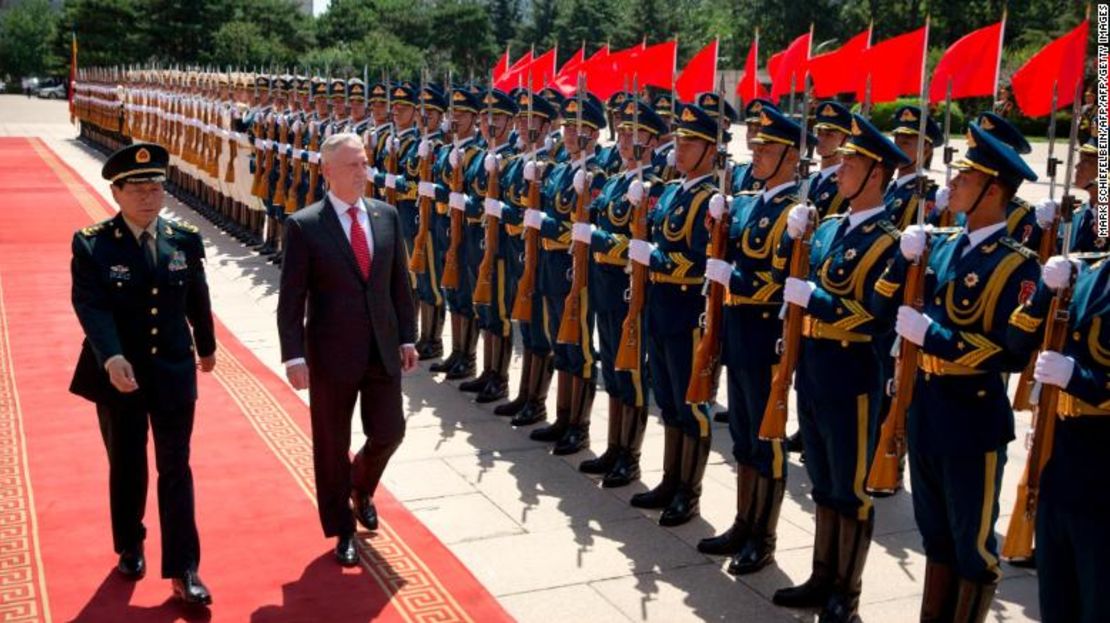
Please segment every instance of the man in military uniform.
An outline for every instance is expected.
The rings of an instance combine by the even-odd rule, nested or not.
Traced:
[[[924,140],[923,161],[919,166],[924,170],[929,169],[934,149],[944,146],[945,137],[939,124],[929,116],[925,121],[926,133],[924,137],[919,136],[921,110],[918,106],[907,105],[897,109],[894,114],[894,125],[891,131],[895,143],[903,153],[911,155],[911,161],[898,169],[897,176],[890,185],[885,195],[884,200],[890,210],[889,219],[900,230],[904,229],[914,222],[917,214],[917,197],[916,192],[919,163],[912,160],[917,152],[918,141]],[[928,207],[927,214],[933,211],[938,186],[931,180],[927,180],[925,200]]]
[[[419,134],[417,123],[417,114],[418,95],[417,90],[406,84],[398,84],[391,90],[392,116],[392,131],[383,144],[381,159],[373,181],[374,187],[384,189],[394,192],[407,254],[411,257],[414,240],[416,235],[418,214],[416,206],[419,162],[418,152]]]
[[[919,311],[908,305],[899,305],[909,264],[919,259],[929,243],[927,230],[920,226],[908,227],[900,239],[900,252],[874,288],[873,308],[879,317],[897,318],[895,329],[900,337],[921,347],[912,403],[906,417],[915,519],[923,538],[927,567],[922,612],[923,620],[985,621],[1001,573],[993,527],[998,515],[998,499],[1008,443],[1014,439],[1013,414],[1003,374],[1023,369],[1033,349],[1006,349],[1007,322],[1014,307],[1032,295],[1039,271],[1036,255],[1006,235],[1006,206],[1024,180],[1036,180],[1036,175],[1013,149],[973,123],[969,124],[967,151],[954,166],[960,171],[950,184],[949,209],[965,215],[966,227],[948,236],[934,237],[924,287],[924,309]]]
[[[631,503],[635,507],[663,509],[659,525],[678,526],[698,516],[702,481],[711,441],[710,419],[707,404],[687,404],[685,397],[693,366],[693,354],[702,335],[700,320],[706,304],[701,293],[709,234],[705,224],[706,204],[716,189],[713,174],[716,159],[719,122],[695,104],[683,107],[676,133],[675,162],[683,177],[668,184],[651,217],[651,240],[632,240],[629,245],[629,260],[648,267],[651,281],[646,308],[646,326],[653,394],[660,407],[665,430],[664,474],[661,483],[653,490],[633,496]]]
[[[653,174],[668,183],[680,176],[675,164],[675,138],[674,131],[678,123],[677,116],[681,114],[682,104],[668,95],[654,100],[651,105],[655,113],[661,117],[667,125],[668,131],[659,138],[657,145],[653,149],[652,156]]]
[[[761,119],[761,114],[766,107],[777,108],[773,103],[765,99],[757,98],[750,101],[745,107],[745,143],[749,152],[754,151],[754,145],[752,141],[760,132],[762,128]],[[757,179],[752,174],[750,162],[733,167],[731,184],[733,193],[745,191],[761,191],[763,182]]]
[[[158,473],[158,495],[162,548],[162,577],[172,579],[174,595],[188,603],[209,604],[212,598],[197,574],[200,557],[189,450],[197,394],[196,369],[211,373],[216,363],[214,325],[203,265],[204,247],[195,227],[160,218],[168,153],[161,145],[137,143],[112,154],[101,170],[121,211],[116,217],[78,231],[73,237],[72,302],[86,336],[69,391],[94,402],[109,461],[109,485],[114,548],[119,555],[118,572],[135,581],[146,573],[143,520],[148,476],[146,447],[148,426],[152,429]]]
[[[843,162],[838,174],[839,192],[852,198],[849,212],[824,218],[812,234],[808,279],[786,278],[783,289],[783,301],[805,309],[796,376],[798,416],[807,458],[805,466],[812,482],[812,496],[817,507],[812,576],[800,586],[781,589],[772,596],[775,604],[790,607],[822,608],[821,621],[852,621],[857,615],[864,566],[874,526],[874,508],[864,488],[877,436],[882,390],[880,353],[875,346],[875,337],[890,332],[890,323],[866,308],[871,288],[895,251],[898,232],[889,220],[882,193],[897,167],[904,166],[910,159],[866,119],[853,114],[851,139],[842,147]],[[785,269],[794,244],[799,244],[816,215],[813,207],[800,205],[791,209],[786,236],[778,251],[780,268]]]
[[[1054,256],[1044,264],[1042,283],[1033,297],[1012,314],[1007,335],[1009,349],[1022,353],[1040,346],[1052,301],[1062,288],[1072,288],[1066,342],[1062,352],[1044,350],[1037,356],[1034,377],[1038,382],[1060,388],[1054,434],[1041,476],[1036,511],[1036,555],[1041,613],[1045,623],[1110,621],[1110,596],[1105,589],[1110,583],[1106,561],[1110,556],[1110,541],[1106,527],[1110,522],[1110,498],[1090,488],[1091,476],[1108,473],[1106,449],[1110,443],[1110,328],[1103,322],[1110,307],[1110,262],[1104,256],[1090,268],[1069,257]]]
[[[816,137],[815,151],[820,158],[820,170],[812,175],[808,201],[816,207],[821,218],[830,215],[840,213],[847,209],[847,200],[839,191],[837,183],[837,172],[841,165],[842,156],[839,150],[850,135],[851,113],[842,105],[834,101],[827,101],[816,104],[816,122],[813,127]]]
[[[737,462],[737,512],[732,526],[720,536],[701,540],[698,551],[713,554],[735,554],[728,571],[738,575],[756,572],[772,562],[777,540],[777,524],[786,485],[785,453],[782,441],[759,439],[759,432],[772,384],[773,369],[779,358],[775,347],[783,326],[778,312],[782,304],[782,283],[774,278],[783,274],[774,264],[776,246],[784,234],[790,207],[798,202],[795,173],[799,160],[803,128],[773,107],[761,111],[761,132],[753,138],[752,176],[763,182],[763,192],[741,192],[728,207],[730,228],[725,260],[708,259],[706,277],[722,285],[729,294],[724,311],[724,361],[728,371],[729,430],[733,440],[733,455]],[[725,217],[727,201],[719,194],[710,199],[709,210],[714,221]]]
[[[438,160],[437,155],[444,143],[443,119],[448,106],[446,94],[435,84],[424,85],[419,95],[422,135],[417,147],[417,169],[428,163],[430,179],[405,180],[406,184],[416,185],[418,197],[418,219],[425,218],[419,211],[419,202],[426,197],[431,204],[427,223],[417,220],[418,231],[426,227],[427,234],[422,252],[425,258],[424,271],[416,273],[416,287],[420,310],[419,316],[420,332],[416,347],[420,360],[439,359],[443,354],[442,335],[446,311],[441,288],[441,278],[444,260],[445,243],[449,234],[449,220],[445,218],[447,210],[446,202],[437,203],[434,182]],[[443,213],[438,212],[442,205]]]
[[[1099,220],[1092,205],[1097,196],[1098,162],[1098,152],[1097,137],[1092,137],[1079,148],[1079,156],[1074,168],[1074,187],[1088,193],[1088,200],[1073,212],[1071,223],[1071,240],[1070,248],[1072,252],[1103,252],[1109,250],[1108,243],[1110,239],[1098,234]],[[1036,207],[1036,216],[1038,224],[1043,228],[1048,228],[1056,218],[1059,210],[1059,203],[1047,198]],[[1059,227],[1057,249],[1063,249],[1062,239],[1064,228]]]

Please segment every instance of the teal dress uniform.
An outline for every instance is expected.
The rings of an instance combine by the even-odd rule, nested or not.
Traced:
[[[817,209],[819,217],[841,214],[849,208],[849,202],[839,191],[838,177],[837,172],[841,165],[834,165],[814,173],[811,177],[811,184],[809,190],[809,201]]]
[[[1056,421],[1052,452],[1041,476],[1036,519],[1036,557],[1042,618],[1048,623],[1080,622],[1087,623],[1110,620],[1110,600],[1105,589],[1110,583],[1106,561],[1110,554],[1110,499],[1091,488],[1092,478],[1110,473],[1106,450],[1110,441],[1110,328],[1104,324],[1110,310],[1110,262],[1103,258],[1091,267],[1082,267],[1075,282],[1069,312],[1068,338],[1061,354],[1074,360],[1074,369],[1057,405],[1060,418]],[[1023,351],[1039,347],[1054,292],[1042,284],[1033,297],[1010,317],[1009,349]]]
[[[1110,238],[1099,236],[1098,225],[1098,220],[1089,200],[1073,212],[1071,223],[1071,240],[1070,251],[1078,253],[1105,252],[1109,249]],[[1059,230],[1059,239],[1058,248],[1063,248],[1063,237],[1064,229],[1062,226]]]
[[[385,140],[394,142],[388,149],[398,149],[395,192],[397,208],[401,221],[402,231],[408,256],[412,255],[413,246],[418,227],[417,189],[419,180],[419,167],[418,146],[421,136],[415,126],[400,131],[396,136],[391,135]],[[373,181],[375,189],[381,188],[384,196],[386,168],[385,163],[390,155],[383,148],[383,163]]]
[[[674,156],[673,152],[675,147],[675,141],[671,140],[658,146],[653,150],[652,159],[653,175],[661,179],[665,182],[670,182],[679,176],[674,164]]]
[[[501,158],[501,170],[498,174],[500,184],[508,181],[505,175],[506,165],[515,155],[512,143],[506,143],[492,150],[487,149],[476,154],[471,163],[471,169],[466,177],[469,181],[469,194],[466,213],[467,227],[467,267],[470,284],[477,284],[478,271],[485,252],[485,223],[483,203],[489,181],[489,175],[484,166],[485,157],[492,152]],[[498,254],[494,269],[492,305],[475,305],[481,329],[505,337],[511,336],[510,312],[513,300],[508,297],[510,288],[515,295],[515,284],[509,281],[507,256],[512,252],[505,227],[501,225],[499,233]]]
[[[464,194],[471,185],[477,172],[476,164],[483,154],[476,137],[468,137],[446,145],[438,152],[435,168],[437,215],[439,214],[439,205],[447,202],[454,170],[450,161],[451,150],[457,149],[461,151],[459,163],[463,171],[462,181]],[[468,244],[470,225],[466,222],[473,218],[468,214],[464,219],[464,241],[458,245],[459,280],[456,288],[444,288],[444,294],[449,312],[469,318],[475,317],[472,296],[474,284],[474,273],[467,269],[472,263],[470,255],[481,252],[478,248]],[[442,232],[443,240],[441,245],[445,263],[447,249],[450,244],[450,215],[449,211],[439,216],[444,223],[435,229]]]

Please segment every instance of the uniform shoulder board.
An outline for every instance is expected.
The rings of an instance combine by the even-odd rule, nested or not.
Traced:
[[[1011,201],[1017,206],[1031,210],[1035,207],[1028,201],[1020,197],[1014,196]]]
[[[878,222],[879,227],[887,234],[896,239],[900,238],[901,232],[892,222],[885,218],[881,218]]]
[[[1100,265],[1102,261],[1110,257],[1110,252],[1078,252],[1069,254],[1069,259],[1079,260],[1088,264],[1094,267]]]
[[[749,190],[743,190],[739,192],[738,191],[737,196],[755,196],[761,193],[763,191]]]
[[[798,195],[791,193],[785,193],[777,195],[773,200],[775,204],[779,203],[788,202],[791,205],[801,203],[801,199]]]
[[[1008,236],[1004,236],[999,239],[1000,244],[1020,254],[1028,259],[1038,260],[1039,258],[1037,253],[1018,242],[1014,239]]]
[[[848,213],[842,213],[838,214],[831,214],[827,215],[821,219],[823,222],[842,219],[846,217]]]
[[[168,220],[169,224],[174,228],[178,230],[194,234],[199,233],[199,229],[195,226],[183,220]]]
[[[103,230],[105,226],[108,221],[104,221],[96,224],[85,227],[80,230],[80,234],[85,237],[94,237]]]

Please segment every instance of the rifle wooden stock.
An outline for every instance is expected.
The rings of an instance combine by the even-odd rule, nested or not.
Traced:
[[[398,153],[401,147],[399,139],[395,145],[390,145],[391,148],[386,160],[386,171],[390,174],[396,175],[398,167],[398,162],[399,158]],[[385,188],[385,201],[390,205],[397,207],[397,197],[396,188]],[[390,136],[384,140],[393,140]]]
[[[494,274],[499,242],[500,219],[485,213],[484,253],[478,269],[477,280],[473,294],[473,303],[481,305],[488,305],[493,304],[492,298]],[[490,199],[499,199],[500,194],[499,183],[500,170],[488,174],[487,188],[485,198]]]
[[[706,281],[709,289],[706,303],[705,320],[705,330],[695,350],[692,369],[686,394],[686,403],[695,404],[710,402],[714,398],[711,394],[715,375],[718,371],[717,365],[720,358],[720,345],[723,315],[723,305],[726,294],[726,288],[719,283]],[[724,259],[728,242],[729,216],[726,212],[712,226],[710,246],[710,257],[719,260]]]
[[[236,180],[235,171],[235,163],[238,157],[238,139],[233,136],[229,136],[228,143],[228,152],[229,156],[224,178],[225,183],[234,184]]]
[[[1023,474],[1019,483],[1014,507],[1000,553],[1007,560],[1030,560],[1033,555],[1033,540],[1041,474],[1052,453],[1060,388],[1050,384],[1042,384],[1036,407],[1033,436]],[[1067,338],[1071,292],[1069,287],[1058,293],[1051,303],[1041,350],[1062,352]]]
[[[640,371],[640,366],[642,346],[641,342],[643,311],[646,300],[646,292],[648,277],[648,267],[630,260],[631,273],[629,288],[629,308],[622,326],[621,338],[614,364],[615,369],[623,371]],[[648,194],[646,188],[644,196],[639,205],[635,207],[633,215],[632,232],[634,239],[647,240],[648,236],[647,213]]]
[[[272,201],[277,206],[284,206],[286,198],[287,188],[287,179],[289,172],[289,156],[286,149],[289,139],[288,133],[289,125],[287,118],[284,123],[282,123],[279,135],[279,140],[281,153],[278,156],[278,176]]]
[[[871,465],[866,488],[871,492],[892,493],[898,489],[900,468],[907,449],[906,434],[906,418],[912,400],[920,353],[920,346],[902,338],[899,343],[899,352],[896,362],[892,399],[889,411],[882,425],[876,451]],[[921,257],[908,270],[903,298],[903,303],[919,311],[924,309],[925,272],[929,261],[929,251],[927,247]]]
[[[459,251],[464,234],[464,214],[462,210],[450,209],[450,236],[448,248],[446,253],[442,279],[443,288],[457,289],[459,284]],[[451,180],[450,184],[451,192],[458,193],[462,191],[463,178],[462,173],[462,155],[460,152],[459,165],[452,168]]]
[[[284,213],[291,214],[297,210],[297,193],[303,178],[303,162],[299,156],[299,151],[303,144],[303,135],[305,124],[304,123],[294,132],[293,147],[293,153],[289,158],[292,171],[292,183],[291,187],[287,189],[287,194],[284,206]]]
[[[315,162],[310,162],[308,166],[309,174],[309,184],[306,203],[313,203],[321,199],[316,195],[319,184],[319,178],[320,170],[319,159]],[[309,147],[310,152],[319,152],[319,138],[321,126],[317,126],[317,131],[313,134]]]
[[[539,230],[526,227],[524,231],[525,253],[523,271],[518,287],[511,313],[512,319],[523,322],[531,322],[533,314],[532,299],[535,292],[535,284],[539,250]],[[540,202],[540,180],[534,180],[529,183],[527,199],[529,208],[538,210],[542,209]],[[539,166],[535,176],[540,177]]]
[[[785,440],[789,393],[797,362],[801,339],[803,316],[803,307],[788,303],[781,341],[782,350],[779,364],[775,369],[770,393],[758,433],[759,439],[772,440]],[[794,241],[791,254],[789,270],[789,276],[804,280],[808,275],[810,250],[813,227],[812,223],[801,239]]]
[[[264,172],[266,167],[267,150],[254,146],[255,158],[255,164],[251,192],[252,196],[264,199],[266,191],[265,178]],[[262,139],[266,138],[265,133],[260,122],[256,122],[252,128],[252,134],[255,138]]]
[[[1033,376],[1036,353],[1034,353],[1029,362],[1020,375],[1012,405],[1014,410],[1032,410],[1033,406],[1030,401],[1031,392],[1035,383]],[[1058,216],[1050,226],[1043,231],[1038,250],[1038,260],[1043,266],[1055,251],[1055,245],[1058,238],[1060,220]]]
[[[432,199],[421,195],[418,199],[419,227],[415,237],[413,253],[410,259],[410,270],[417,274],[424,274],[427,270],[428,255],[427,251],[432,215]],[[431,182],[431,155],[421,158],[419,166],[419,176],[421,182]]]
[[[262,183],[262,197],[265,202],[271,202],[273,195],[269,185],[269,175],[277,165],[276,160],[276,155],[277,147],[274,143],[277,136],[277,128],[276,115],[271,117],[268,133],[268,139],[270,142],[270,148],[266,153],[266,159],[264,173],[264,177]]]
[[[557,343],[570,344],[581,344],[583,295],[588,286],[590,245],[572,240],[571,244],[572,262],[572,284],[564,303],[564,313],[561,319],[556,339]],[[573,223],[589,223],[588,207],[589,203],[589,191],[576,196],[576,207],[573,217]],[[590,188],[590,176],[587,174],[586,189]]]

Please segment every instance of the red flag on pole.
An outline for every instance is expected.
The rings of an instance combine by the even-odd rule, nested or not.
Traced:
[[[551,81],[551,86],[561,92],[564,96],[569,97],[575,94],[577,90],[577,78],[579,73],[586,73],[590,63],[601,62],[609,56],[608,43],[587,59],[584,59],[584,47],[562,67],[559,72]]]
[[[767,98],[768,94],[766,90],[758,80],[758,31],[757,29],[754,41],[749,49],[743,72],[736,86],[736,93],[743,103],[757,98]]]
[[[894,101],[901,95],[920,94],[924,56],[927,39],[927,27],[921,28],[892,38],[871,46],[864,54],[862,70],[857,73],[856,94],[859,101],[864,101],[867,75],[871,76],[871,102],[878,103]]]
[[[675,82],[675,90],[680,100],[691,101],[700,93],[714,90],[715,86],[719,41],[715,38],[693,57],[689,61]]]
[[[1085,57],[1089,33],[1089,20],[1085,20],[1073,30],[1050,43],[1028,61],[1012,76],[1011,83],[1012,92],[1022,113],[1030,117],[1050,115],[1051,109],[1052,85],[1057,83],[1058,109],[1063,109],[1073,103],[1076,90],[1083,78]]]
[[[509,70],[510,64],[510,54],[508,45],[504,53],[493,66],[492,71],[492,76],[493,80],[496,80]]]
[[[809,58],[808,69],[814,82],[815,96],[822,98],[827,98],[842,93],[855,91],[857,82],[857,72],[863,60],[865,51],[870,47],[871,27],[853,37],[836,50]]]
[[[624,89],[624,72],[646,48],[642,42],[626,49],[610,53],[595,62],[592,56],[582,71],[586,75],[587,89],[601,99],[606,100],[615,93]]]
[[[947,86],[951,80],[953,99],[983,96],[995,96],[1005,20],[999,22],[969,33],[950,46],[936,66],[930,85],[930,103],[945,101]]]
[[[677,41],[669,41],[644,48],[642,52],[633,57],[623,70],[623,75],[629,78],[638,77],[639,86],[653,86],[668,90],[673,88],[677,54]]]
[[[542,89],[556,73],[556,47],[524,64],[519,61],[508,71],[500,77],[494,80],[495,88],[508,91],[519,85],[528,86],[533,90]]]
[[[782,96],[804,88],[804,80],[809,58],[812,35],[812,29],[808,32],[798,37],[775,60],[773,68],[769,63],[772,77],[771,99],[776,100]]]

